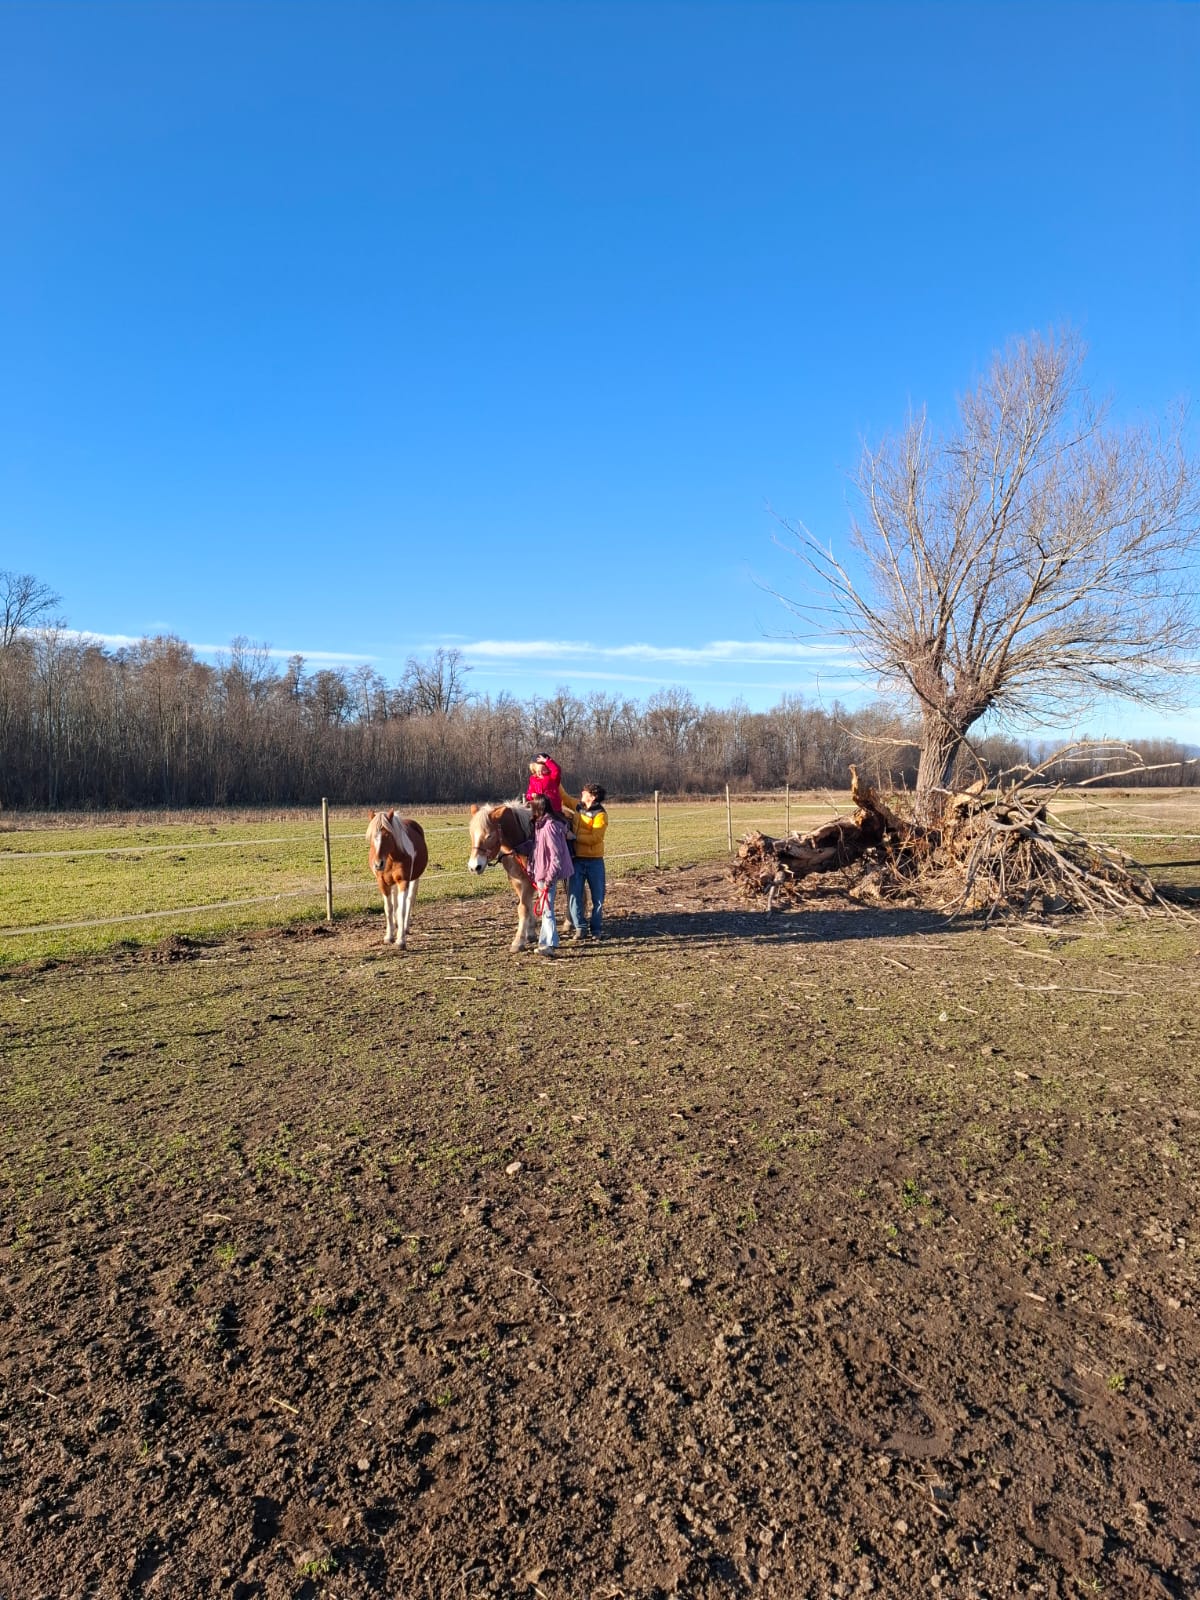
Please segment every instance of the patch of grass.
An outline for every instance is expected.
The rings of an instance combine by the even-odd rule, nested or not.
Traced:
[[[338,1562],[334,1554],[327,1554],[322,1556],[310,1558],[299,1564],[297,1570],[300,1576],[313,1580],[317,1580],[331,1576],[338,1571]]]
[[[316,921],[324,917],[323,849],[318,808],[312,814],[210,811],[148,821],[144,814],[85,825],[18,825],[0,833],[0,929],[167,911],[188,906],[215,907],[170,918],[0,938],[0,965],[156,944],[174,934],[208,940],[234,929]],[[467,807],[414,807],[427,835],[431,863],[421,882],[418,905],[445,897],[474,898],[507,890],[502,872],[467,874]],[[381,910],[380,897],[366,862],[364,811],[358,807],[331,810],[331,862],[338,913]],[[724,806],[692,799],[662,805],[662,861],[674,865],[727,856]],[[653,805],[613,803],[609,843],[609,878],[653,863]],[[780,801],[738,801],[734,808],[734,839],[753,826],[783,831]],[[832,815],[827,799],[793,799],[793,824]],[[218,902],[276,896],[267,905],[220,907]]]

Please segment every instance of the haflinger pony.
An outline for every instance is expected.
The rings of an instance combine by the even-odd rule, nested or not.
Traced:
[[[405,947],[419,880],[428,863],[428,851],[422,827],[415,820],[398,818],[393,808],[385,813],[370,811],[366,835],[369,851],[369,867],[374,872],[384,903],[386,925],[384,942]]]
[[[529,839],[533,825],[531,807],[515,802],[488,806],[472,805],[469,826],[471,850],[467,865],[470,871],[482,874],[487,866],[499,861],[507,873],[518,903],[517,933],[509,949],[515,953],[534,943],[537,935],[537,923],[534,913],[535,888],[525,861],[515,853],[516,847]]]

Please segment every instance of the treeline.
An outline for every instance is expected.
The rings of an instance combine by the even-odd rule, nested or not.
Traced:
[[[639,702],[599,691],[579,697],[563,687],[550,697],[472,696],[462,656],[451,650],[409,663],[400,681],[390,684],[371,668],[311,670],[300,656],[279,665],[265,650],[238,639],[215,665],[199,660],[187,643],[166,635],[113,651],[56,627],[15,631],[0,646],[0,803],[9,808],[130,808],[314,803],[323,794],[345,803],[454,801],[508,796],[522,787],[530,754],[547,747],[561,760],[569,782],[602,781],[613,794],[715,792],[728,782],[737,789],[845,787],[850,763],[882,787],[911,787],[916,771],[915,727],[886,706],[819,708],[791,695],[766,712],[701,705],[683,688],[664,689]],[[992,738],[976,746],[993,771],[1047,754],[1018,741]],[[1170,741],[1138,741],[1136,747],[1148,765],[1181,760],[1189,753]],[[1198,781],[1194,764],[1119,780],[1170,785]],[[1105,769],[1086,759],[1058,777],[1093,777]]]

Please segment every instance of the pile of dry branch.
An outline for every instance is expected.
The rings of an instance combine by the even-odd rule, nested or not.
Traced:
[[[733,877],[747,897],[765,896],[767,909],[801,900],[809,876],[843,869],[852,880],[848,893],[859,901],[916,904],[950,913],[1021,914],[1079,911],[1097,915],[1165,905],[1146,873],[1129,855],[1089,840],[1052,815],[1053,787],[1046,784],[1040,768],[989,791],[982,779],[968,790],[950,795],[938,826],[923,826],[904,814],[899,800],[887,803],[851,769],[854,816],[832,820],[810,834],[777,839],[754,831],[745,836],[734,863]]]

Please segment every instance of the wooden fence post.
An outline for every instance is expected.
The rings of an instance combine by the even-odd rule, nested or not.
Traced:
[[[790,783],[785,783],[785,835],[790,835]]]
[[[660,808],[660,795],[657,788],[654,792],[655,853],[655,867],[659,868],[661,864]]]
[[[327,922],[333,922],[333,898],[328,798],[322,797],[322,823],[325,875],[326,913]]]
[[[727,832],[729,853],[732,855],[733,851],[733,839],[730,790],[728,782],[725,787],[725,791],[727,818]]]

